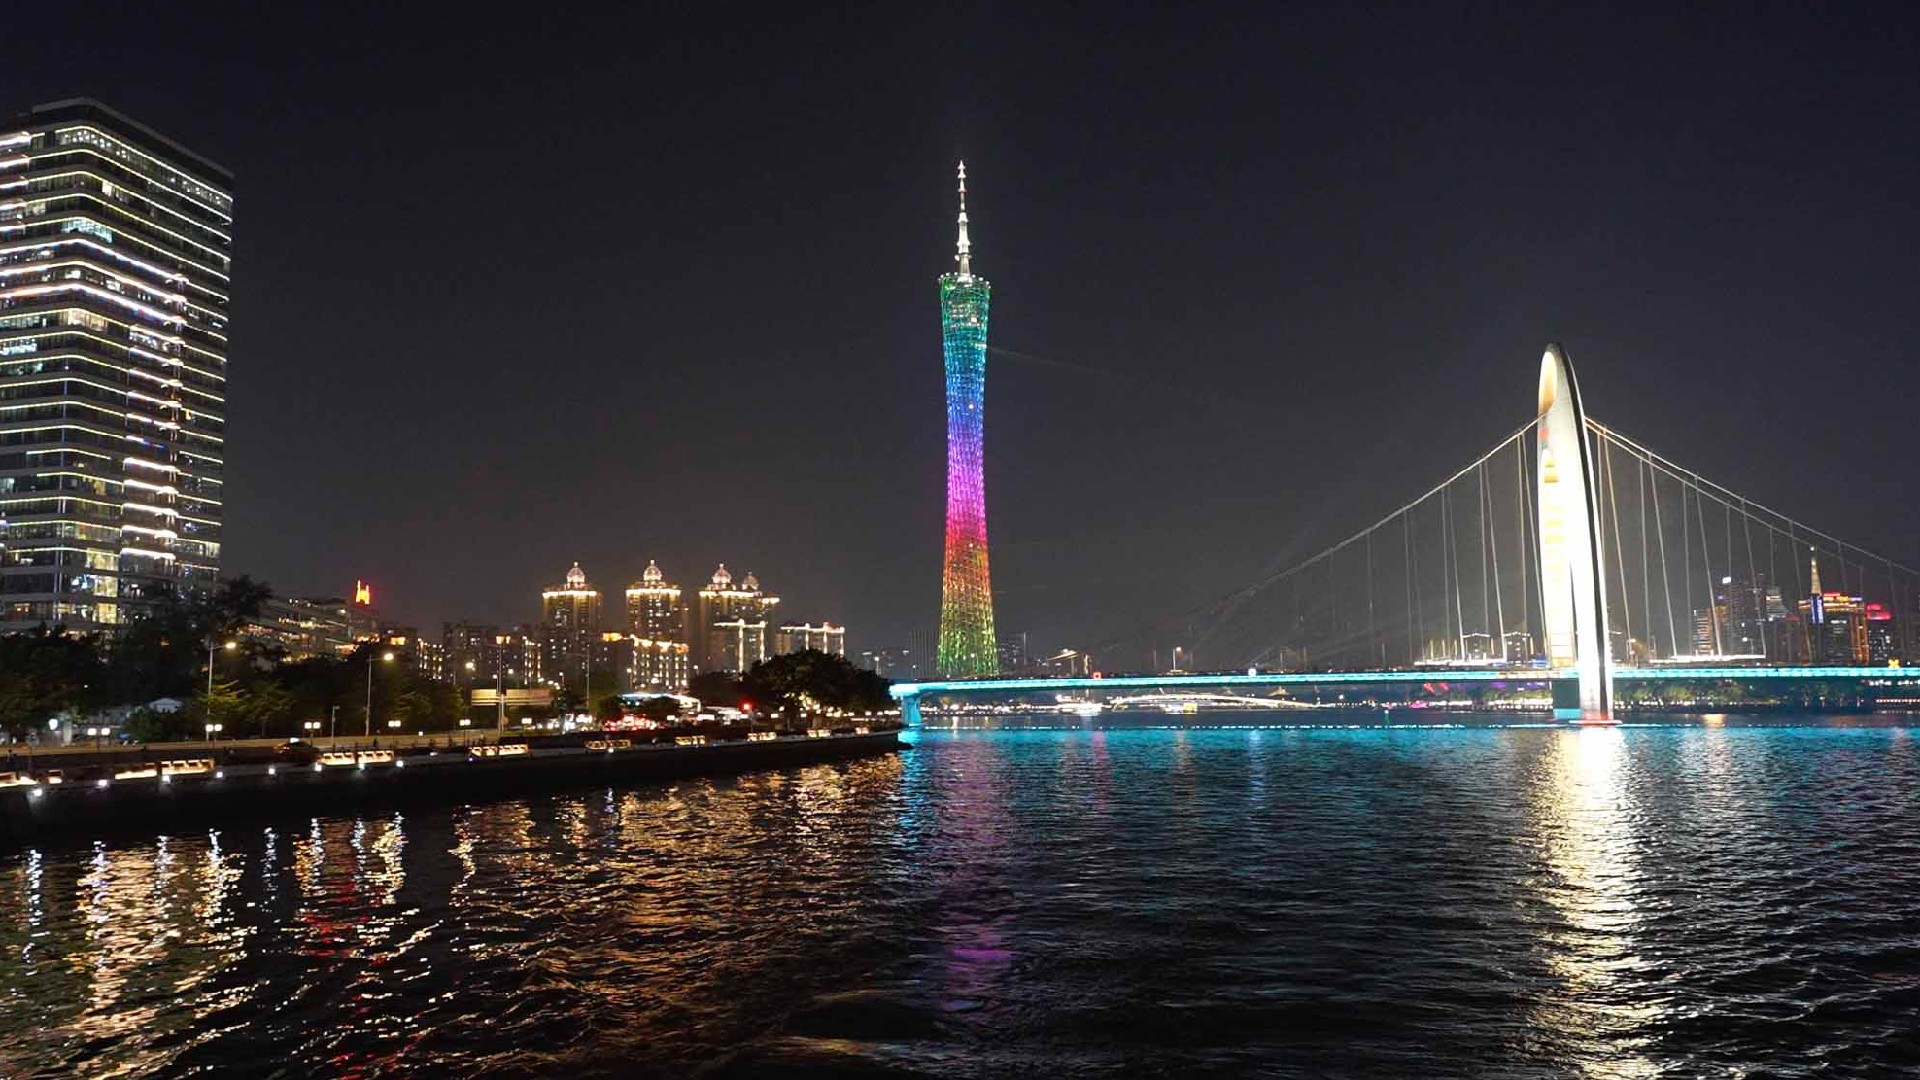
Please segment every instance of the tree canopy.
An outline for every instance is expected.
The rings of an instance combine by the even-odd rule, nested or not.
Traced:
[[[742,681],[742,689],[756,711],[790,720],[830,710],[852,714],[885,710],[891,706],[890,681],[869,670],[863,669],[839,655],[813,649],[775,656],[754,665]]]

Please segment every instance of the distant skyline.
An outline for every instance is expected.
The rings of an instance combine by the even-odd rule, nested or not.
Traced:
[[[986,4],[962,24],[929,12],[781,12],[779,22],[649,13],[538,26],[478,26],[398,12],[245,10],[180,23],[127,20],[119,7],[79,5],[10,62],[0,112],[78,95],[97,98],[233,170],[236,223],[225,570],[269,580],[282,595],[347,595],[358,577],[396,620],[525,622],[573,560],[614,593],[656,559],[672,580],[695,587],[720,563],[757,574],[795,616],[846,622],[855,651],[932,631],[940,603],[945,424],[934,281],[952,265],[952,163],[969,162],[969,211],[997,290],[988,372],[985,470],[997,625],[1045,647],[1095,643],[1229,589],[1289,552],[1307,554],[1441,479],[1394,466],[1410,447],[1434,468],[1469,459],[1529,416],[1540,348],[1566,343],[1593,415],[1714,479],[1895,559],[1920,559],[1920,507],[1912,498],[1920,150],[1901,136],[1920,107],[1915,16],[1897,7],[1768,14],[1530,10],[1479,25],[1448,12],[1325,10],[1242,18],[1144,6],[1055,13]]]

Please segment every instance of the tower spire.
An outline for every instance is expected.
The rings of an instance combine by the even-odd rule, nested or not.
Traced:
[[[968,233],[968,219],[965,204],[965,181],[966,175],[964,161],[960,161],[958,171],[958,183],[959,203],[957,250],[958,274],[963,277],[970,276],[970,243]]]

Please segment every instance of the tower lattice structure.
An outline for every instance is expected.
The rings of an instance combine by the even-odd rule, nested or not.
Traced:
[[[998,655],[994,629],[983,480],[983,403],[991,284],[971,273],[967,215],[965,207],[965,170],[960,163],[957,270],[939,278],[945,367],[948,444],[947,499],[942,603],[936,661],[940,675],[950,678],[987,677],[998,675]]]

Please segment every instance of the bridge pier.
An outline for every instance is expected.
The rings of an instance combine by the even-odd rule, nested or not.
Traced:
[[[1571,364],[1557,344],[1548,344],[1542,359],[1539,379],[1536,471],[1539,557],[1547,666],[1558,675],[1553,681],[1554,717],[1584,724],[1612,724],[1613,676],[1605,597],[1603,552],[1599,542],[1597,482],[1582,404]],[[1572,684],[1571,694],[1563,694],[1563,683]]]
[[[921,723],[920,708],[920,698],[918,694],[909,694],[899,698],[903,724],[910,726],[917,726]]]

